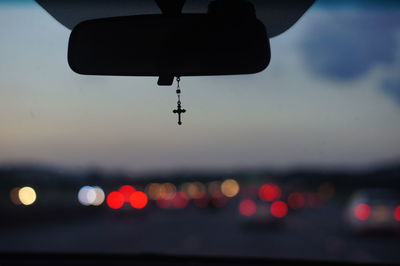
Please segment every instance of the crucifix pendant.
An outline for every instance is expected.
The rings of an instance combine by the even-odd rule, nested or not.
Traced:
[[[179,83],[180,81],[180,77],[177,77],[177,83],[178,83],[176,92],[178,97],[177,105],[177,109],[173,110],[173,113],[178,114],[178,125],[182,125],[181,117],[181,113],[182,114],[186,112],[186,110],[182,108],[180,98],[180,94],[181,92]]]
[[[173,110],[173,113],[177,113],[178,115],[178,125],[181,125],[182,123],[181,118],[181,114],[185,113],[186,111],[185,109],[181,108],[181,103],[178,99],[177,108],[178,109]]]

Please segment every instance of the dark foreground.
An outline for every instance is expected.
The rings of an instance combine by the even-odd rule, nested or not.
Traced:
[[[236,206],[233,202],[222,210],[188,208],[183,210],[159,210],[151,209],[141,212],[104,210],[95,214],[83,213],[81,219],[52,219],[53,217],[42,217],[48,222],[22,223],[14,226],[10,225],[4,226],[0,229],[0,252],[92,253],[142,254],[147,253],[211,256],[272,258],[341,261],[400,263],[400,237],[394,234],[358,236],[353,233],[343,219],[343,205],[333,202],[321,209],[307,209],[290,215],[274,226],[256,227],[248,227],[237,211]]]

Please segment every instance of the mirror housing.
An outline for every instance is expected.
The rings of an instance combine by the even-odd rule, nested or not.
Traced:
[[[208,14],[180,14],[175,16],[163,15],[141,15],[90,20],[79,23],[73,30],[70,36],[68,51],[68,62],[72,70],[79,74],[92,75],[139,76],[161,76],[166,82],[175,76],[195,76],[218,75],[249,74],[260,72],[268,66],[270,59],[270,49],[268,36],[265,27],[254,15],[240,16],[225,16],[218,14],[212,13]]]

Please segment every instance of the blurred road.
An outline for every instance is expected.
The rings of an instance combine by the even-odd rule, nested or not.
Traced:
[[[370,262],[391,262],[400,263],[400,237],[395,235],[362,237],[354,235],[343,220],[342,208],[337,202],[320,209],[309,209],[291,214],[284,219],[281,226],[267,228],[251,228],[244,226],[244,221],[237,211],[235,202],[230,202],[227,207],[220,210],[187,208],[183,210],[168,210],[150,209],[141,211],[125,210],[116,211],[107,209],[96,215],[87,215],[79,219],[44,223],[26,224],[13,227],[0,228],[0,251],[56,252],[126,253],[148,253],[210,255],[225,256],[254,256],[258,257],[353,261]]]

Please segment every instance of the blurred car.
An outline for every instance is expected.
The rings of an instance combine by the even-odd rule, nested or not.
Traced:
[[[353,230],[357,233],[382,232],[400,232],[400,200],[398,196],[395,192],[389,189],[363,189],[354,193],[348,205],[346,212],[347,220]]]
[[[256,199],[251,199],[247,198],[240,201],[239,206],[239,211],[241,215],[242,224],[246,227],[253,228],[259,228],[278,227],[283,225],[288,213],[288,207],[285,201],[277,200],[269,203]]]

